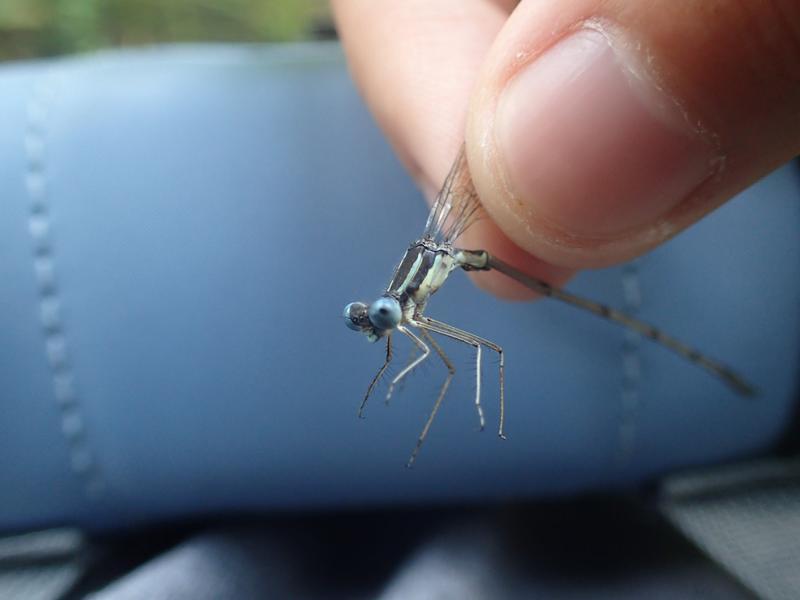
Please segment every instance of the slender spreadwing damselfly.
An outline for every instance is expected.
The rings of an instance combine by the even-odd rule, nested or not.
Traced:
[[[440,357],[448,372],[407,464],[412,466],[428,433],[456,370],[453,364],[433,336],[438,335],[470,345],[475,349],[476,385],[474,402],[482,430],[485,422],[481,401],[481,365],[484,347],[499,356],[499,420],[498,435],[504,439],[505,413],[505,355],[500,345],[479,336],[433,319],[423,314],[429,299],[441,287],[452,272],[459,268],[466,271],[498,271],[543,296],[561,301],[623,326],[661,345],[715,376],[741,395],[754,396],[754,388],[733,370],[651,325],[608,306],[577,296],[524,273],[482,250],[466,250],[454,245],[461,234],[480,217],[482,209],[470,175],[463,147],[448,174],[430,212],[422,237],[412,243],[404,255],[383,295],[372,303],[352,302],[345,307],[343,315],[347,326],[366,335],[369,341],[386,340],[385,362],[369,385],[358,411],[360,417],[372,392],[388,368],[393,357],[392,334],[398,332],[408,337],[420,353],[391,379],[386,398],[390,399],[398,384],[428,358],[432,349]]]

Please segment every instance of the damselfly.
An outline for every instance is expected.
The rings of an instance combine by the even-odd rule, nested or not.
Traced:
[[[385,362],[369,385],[358,411],[360,418],[371,394],[392,360],[392,334],[396,331],[408,337],[420,352],[390,382],[386,398],[387,402],[400,382],[429,357],[432,348],[446,366],[448,373],[408,461],[408,467],[413,464],[439,409],[456,370],[453,364],[432,335],[437,334],[472,346],[475,350],[476,386],[474,402],[482,430],[485,422],[481,401],[481,362],[484,347],[498,354],[499,360],[499,420],[498,435],[504,439],[505,401],[504,394],[505,360],[503,349],[497,344],[474,334],[435,320],[423,314],[429,298],[443,285],[450,273],[459,268],[468,271],[498,271],[540,294],[567,303],[624,326],[665,347],[716,376],[738,393],[749,396],[754,394],[754,388],[734,371],[651,325],[605,305],[572,294],[521,272],[483,250],[467,250],[453,246],[457,239],[481,214],[481,205],[472,181],[462,147],[429,214],[422,237],[410,245],[397,268],[384,294],[372,303],[352,302],[345,307],[343,316],[348,327],[365,334],[370,341],[386,340]]]

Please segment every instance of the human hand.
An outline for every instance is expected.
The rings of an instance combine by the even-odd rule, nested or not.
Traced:
[[[793,0],[694,0],[683,2],[668,0],[564,0],[559,2],[495,0],[333,0],[336,21],[353,73],[367,101],[399,155],[430,199],[434,196],[464,139],[475,186],[491,219],[482,220],[466,233],[464,247],[482,247],[540,278],[560,284],[578,269],[611,265],[637,256],[669,239],[778,166],[800,153],[800,4]],[[480,285],[504,297],[525,297],[518,285],[490,272],[475,279]]]

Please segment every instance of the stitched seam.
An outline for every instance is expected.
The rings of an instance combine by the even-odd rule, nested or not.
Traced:
[[[53,391],[60,422],[60,428],[67,445],[70,468],[80,481],[85,493],[90,497],[96,497],[105,485],[89,443],[85,422],[83,418],[62,315],[62,303],[56,273],[52,227],[48,204],[47,139],[47,123],[55,96],[56,83],[53,76],[45,75],[35,88],[28,102],[24,141],[25,165],[25,186],[28,200],[27,223],[33,249],[33,267],[37,289],[39,319],[44,339],[44,351],[51,374]]]
[[[638,419],[641,406],[640,388],[642,376],[640,348],[642,335],[630,329],[625,329],[624,339],[621,346],[621,359],[622,373],[620,415],[618,435],[618,461],[625,465],[630,463],[636,448],[638,433]],[[638,316],[642,303],[642,294],[639,276],[639,263],[635,261],[622,266],[621,279],[623,291],[623,310],[632,316]]]

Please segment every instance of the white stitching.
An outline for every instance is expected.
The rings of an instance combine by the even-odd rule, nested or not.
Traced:
[[[48,205],[46,157],[47,124],[55,94],[56,83],[53,77],[46,75],[36,87],[28,103],[24,146],[26,162],[25,183],[28,200],[28,228],[34,252],[33,267],[39,298],[39,316],[44,338],[44,350],[51,371],[53,391],[59,413],[61,430],[69,451],[69,464],[89,497],[96,497],[103,489],[104,483],[96,461],[90,448],[75,386],[75,379],[70,360],[69,346],[66,339],[54,259],[52,229]]]
[[[621,347],[622,378],[621,393],[620,418],[618,433],[618,462],[624,465],[629,464],[634,454],[638,433],[638,419],[641,406],[640,390],[641,376],[641,358],[640,353],[641,335],[632,330],[626,328],[624,340]],[[638,263],[634,261],[623,266],[621,274],[624,309],[626,313],[636,316],[642,304],[642,296]]]

